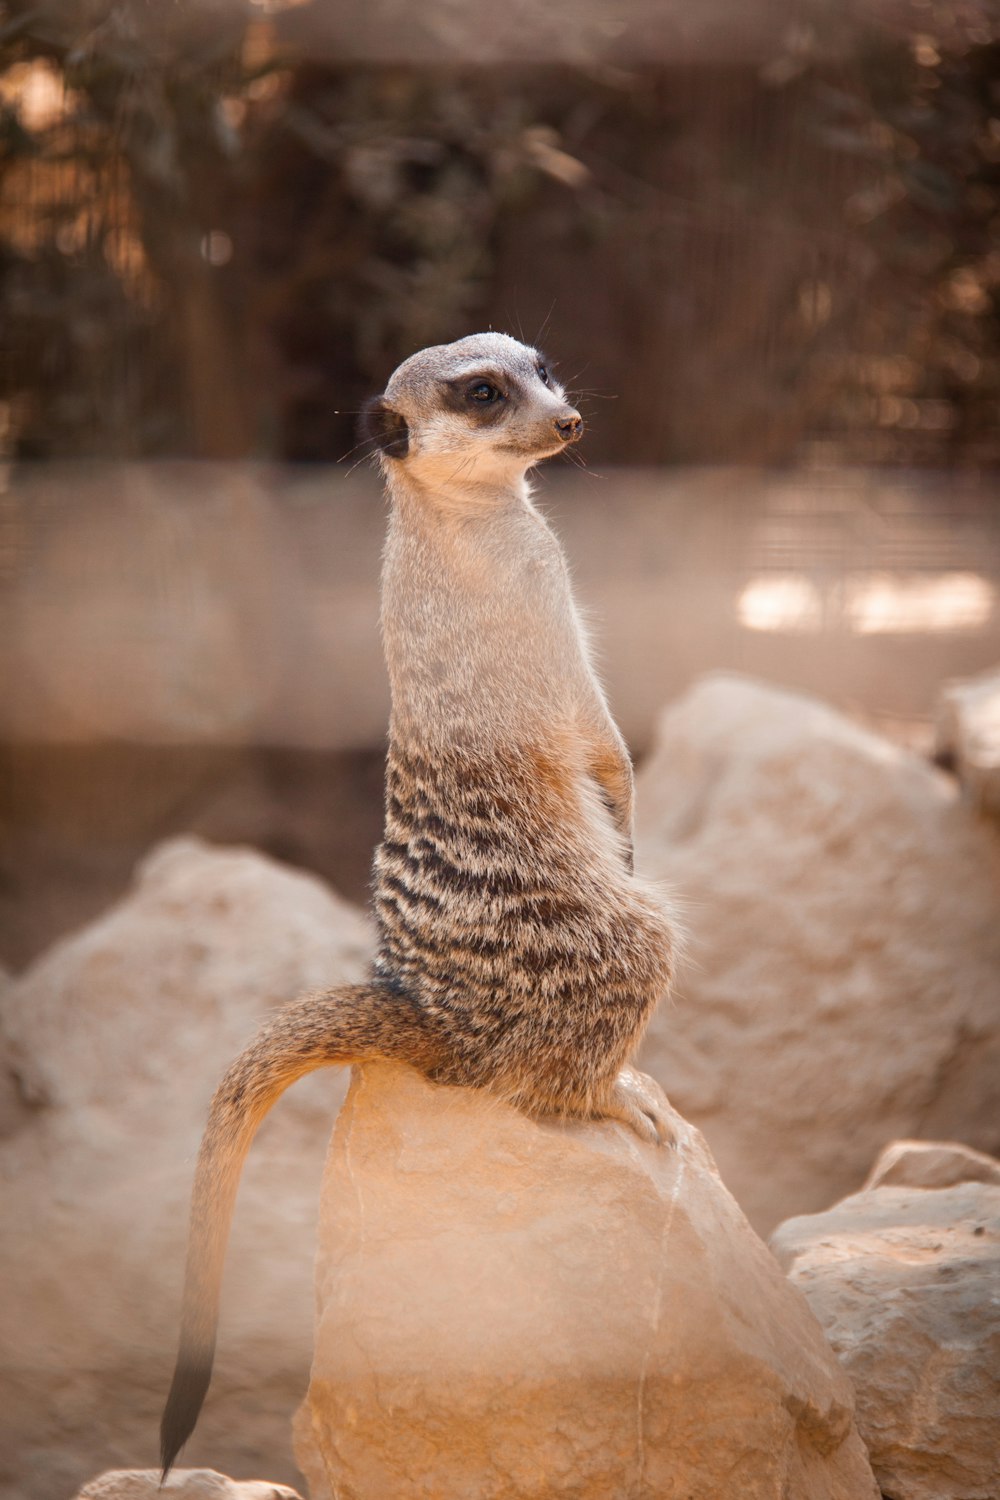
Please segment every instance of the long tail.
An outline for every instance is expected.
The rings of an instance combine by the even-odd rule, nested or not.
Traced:
[[[290,1005],[267,1024],[226,1073],[213,1098],[195,1172],[178,1356],[161,1424],[161,1455],[164,1479],[195,1425],[211,1379],[224,1260],[242,1167],[258,1126],[283,1092],[302,1076],[324,1066],[378,1059],[407,1061],[426,1069],[436,1061],[424,1014],[407,998],[374,983],[343,988]]]

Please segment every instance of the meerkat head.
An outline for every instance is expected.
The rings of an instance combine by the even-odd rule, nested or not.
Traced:
[[[384,394],[368,402],[363,414],[363,436],[372,442],[390,476],[399,464],[413,478],[432,485],[502,483],[520,478],[531,465],[566,448],[581,437],[584,424],[539,352],[506,335],[489,332],[425,349],[405,360],[391,376]]]

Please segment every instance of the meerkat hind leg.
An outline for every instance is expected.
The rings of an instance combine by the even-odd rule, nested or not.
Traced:
[[[618,1119],[627,1125],[643,1140],[654,1144],[676,1146],[676,1131],[667,1107],[666,1097],[652,1078],[627,1065],[619,1073],[607,1099],[593,1111],[598,1118]]]

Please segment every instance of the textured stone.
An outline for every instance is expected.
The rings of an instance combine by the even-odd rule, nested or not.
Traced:
[[[887,1140],[913,1136],[958,1137],[987,1152],[1000,1150],[1000,837],[964,803],[952,779],[820,703],[739,677],[705,678],[662,717],[656,749],[638,779],[638,866],[676,889],[691,933],[688,961],[679,975],[674,1003],[659,1009],[640,1060],[682,1112],[704,1130],[726,1181],[757,1228],[767,1230],[787,1215],[821,1208],[862,1184],[871,1161]]]
[[[677,1117],[680,1144],[676,1152],[641,1144],[623,1127],[614,1124],[535,1122],[479,1092],[435,1087],[407,1068],[374,1065],[358,1071],[336,1129],[324,1181],[317,1276],[318,1327],[309,1394],[296,1422],[297,1453],[316,1500],[411,1500],[466,1496],[482,1500],[721,1500],[875,1500],[877,1493],[852,1417],[853,1393],[816,1323],[727,1193],[700,1136]]]
[[[939,759],[953,768],[975,804],[995,816],[1000,815],[1000,670],[995,669],[990,672],[948,684],[941,695],[938,704],[936,732],[936,752]]]
[[[969,1163],[977,1179],[938,1188],[880,1185],[849,1197],[825,1213],[791,1219],[776,1231],[771,1246],[793,1283],[804,1292],[853,1381],[857,1397],[857,1420],[883,1494],[890,1500],[996,1500],[1000,1474],[1000,1184],[981,1181],[979,1161]],[[958,1152],[950,1150],[952,1171],[958,1168]]]
[[[246,850],[215,850],[190,839],[159,847],[142,865],[133,891],[98,921],[57,945],[5,993],[4,1041],[25,1108],[0,1146],[0,1188],[4,1204],[0,1257],[0,1314],[6,1350],[0,1370],[0,1495],[5,1500],[54,1500],[111,1462],[122,1467],[151,1463],[158,1452],[157,1426],[175,1349],[193,1162],[213,1088],[225,1066],[271,1009],[306,990],[360,977],[371,937],[366,920],[314,880]],[[263,1150],[251,1154],[240,1197],[226,1281],[217,1375],[189,1454],[238,1472],[264,1471],[293,1482],[289,1418],[305,1387],[311,1350],[311,1274],[318,1189],[330,1126],[347,1080],[340,1070],[318,1074],[289,1093],[263,1128]]]
[[[179,1469],[173,1471],[161,1485],[159,1470],[111,1470],[85,1485],[75,1500],[162,1500],[226,1500],[301,1500],[299,1493],[287,1486],[266,1481],[235,1481],[213,1470],[205,1469]]]
[[[892,1143],[881,1152],[862,1190],[868,1190],[887,1185],[936,1189],[961,1183],[978,1181],[1000,1186],[1000,1160],[956,1142],[933,1142],[906,1140]]]

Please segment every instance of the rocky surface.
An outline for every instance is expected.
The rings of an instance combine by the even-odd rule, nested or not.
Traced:
[[[160,1496],[167,1500],[301,1500],[299,1493],[287,1486],[266,1481],[236,1481],[211,1469],[184,1469],[172,1471],[166,1481],[161,1483],[159,1470],[110,1470],[88,1483],[79,1492],[74,1500],[160,1500]]]
[[[886,1185],[937,1189],[965,1182],[985,1182],[1000,1187],[1000,1161],[986,1153],[977,1151],[956,1142],[934,1142],[907,1140],[892,1143],[882,1151],[863,1186],[865,1191]]]
[[[964,803],[952,779],[818,702],[737,677],[705,678],[661,718],[657,747],[639,775],[637,867],[676,889],[692,937],[673,1003],[659,1009],[640,1060],[682,1112],[704,1130],[725,1180],[756,1227],[765,1232],[789,1215],[823,1207],[862,1184],[871,1161],[886,1141],[905,1136],[957,1137],[985,1151],[1000,1150],[1000,837]]]
[[[660,1451],[722,1494],[724,1454],[744,1496],[860,1496],[833,1376],[782,1303],[773,1310],[757,1243],[716,1181],[697,1134],[687,1135],[699,1191],[610,1127],[535,1125],[482,1098],[429,1089],[406,1074],[398,1105],[359,1089],[329,1167],[320,1289],[349,1286],[343,1309],[326,1300],[310,1403],[299,1416],[298,1454],[318,1500],[330,1471],[350,1477],[344,1496],[392,1498],[393,1463],[425,1465],[452,1465],[478,1496],[613,1496],[612,1468],[644,1500],[660,1494]],[[894,1194],[962,1215],[995,1185],[1000,1134],[1000,839],[946,777],[819,704],[744,680],[708,678],[663,717],[658,748],[641,774],[639,866],[677,887],[692,936],[675,1001],[657,1015],[644,1056],[677,1105],[705,1128],[728,1185],[760,1228],[856,1188],[887,1138],[957,1136],[979,1150],[902,1140],[876,1165],[866,1203]],[[53,1500],[108,1464],[149,1464],[172,1361],[192,1164],[213,1085],[263,1015],[288,998],[359,975],[371,942],[367,921],[317,882],[245,850],[216,850],[186,838],[160,847],[143,863],[131,894],[3,989],[0,1035],[0,1312],[8,1352],[0,1369],[0,1500]],[[247,1169],[230,1260],[216,1380],[189,1457],[294,1481],[287,1423],[307,1381],[316,1195],[322,1155],[345,1080],[327,1073],[298,1086],[276,1110]],[[394,1408],[387,1430],[363,1344],[337,1344],[337,1328],[365,1294],[361,1333],[389,1362]],[[943,1282],[978,1284],[993,1231],[983,1219],[969,1260],[944,1258]],[[912,1396],[935,1452],[964,1453],[962,1441]],[[947,1372],[929,1329],[899,1356]],[[420,1364],[418,1338],[441,1332],[446,1345]],[[658,1233],[670,1249],[667,1281],[650,1246]],[[350,1407],[344,1391],[360,1379],[364,1400]],[[614,1237],[614,1275],[599,1257]],[[378,1248],[369,1272],[357,1246]],[[555,1270],[538,1270],[539,1243]]]
[[[852,1420],[852,1390],[802,1298],[788,1283],[723,1186],[701,1137],[678,1117],[679,1149],[648,1147],[618,1124],[534,1122],[481,1092],[434,1087],[411,1070],[383,1065],[359,1070],[338,1123],[324,1178],[317,1277],[318,1327],[309,1395],[296,1421],[297,1452],[315,1500],[411,1500],[418,1496],[475,1496],[477,1500],[665,1500],[682,1495],[688,1500],[877,1500],[877,1491]]]
[[[791,1279],[805,1294],[852,1379],[857,1396],[857,1421],[886,1500],[997,1500],[1000,1457],[1000,1181],[982,1181],[980,1161],[945,1143],[934,1146],[939,1177],[949,1153],[952,1184],[935,1188],[890,1184],[892,1170],[901,1171],[899,1158],[874,1186],[844,1200],[826,1213],[788,1220],[773,1236],[772,1248]],[[925,1178],[929,1157],[918,1169],[912,1152],[905,1151],[917,1176]],[[959,1178],[965,1168],[977,1173],[970,1181]]]
[[[995,816],[1000,815],[1000,670],[995,669],[990,672],[948,684],[939,698],[936,731],[936,752],[939,759],[953,769],[977,806]]]
[[[4,1228],[0,1243],[0,1314],[7,1352],[0,1370],[0,1494],[7,1500],[55,1500],[107,1465],[142,1465],[156,1459],[158,1422],[173,1360],[193,1160],[212,1091],[225,1065],[275,1006],[307,990],[359,977],[371,941],[366,920],[316,881],[245,850],[215,850],[190,839],[162,845],[143,863],[131,894],[99,920],[56,946],[4,995],[4,1051],[17,1081],[19,1107],[0,1146]],[[236,1472],[267,1472],[295,1480],[288,1436],[291,1414],[305,1387],[311,1350],[311,1288],[316,1206],[323,1156],[346,1079],[330,1071],[303,1082],[282,1101],[263,1128],[267,1148],[251,1156],[241,1194],[227,1278],[216,1381],[189,1452]]]

